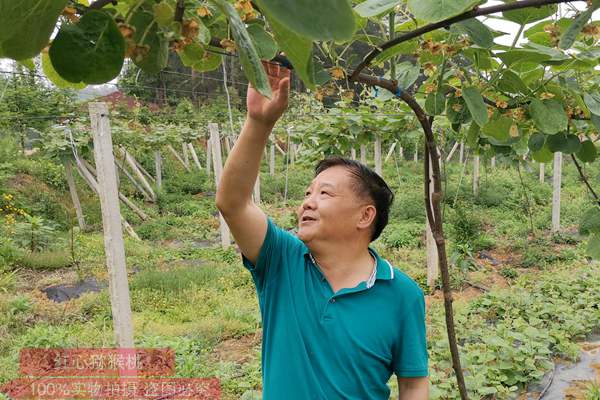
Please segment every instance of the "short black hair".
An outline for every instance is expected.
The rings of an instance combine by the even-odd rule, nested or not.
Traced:
[[[394,194],[385,181],[374,171],[365,165],[357,161],[335,156],[321,160],[315,168],[315,176],[329,168],[336,166],[341,166],[347,169],[353,177],[360,196],[371,198],[375,204],[376,214],[374,228],[370,241],[376,240],[388,223],[389,217],[389,210],[394,200]]]

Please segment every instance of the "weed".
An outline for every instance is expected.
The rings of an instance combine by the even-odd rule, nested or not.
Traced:
[[[65,250],[55,250],[53,251],[47,251],[28,253],[25,254],[18,260],[18,264],[23,267],[36,270],[54,270],[71,266],[73,262],[71,254]]]

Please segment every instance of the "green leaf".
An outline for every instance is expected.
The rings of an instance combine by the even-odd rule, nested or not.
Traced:
[[[121,33],[111,16],[101,11],[93,10],[88,12],[75,24],[64,24],[50,47],[49,54],[53,65],[58,74],[67,81],[77,83],[98,84],[107,82],[115,78],[120,72],[123,64],[125,51],[125,42]]]
[[[464,99],[463,98],[449,97],[446,103],[446,113],[447,117],[451,124],[459,124],[465,123],[470,121],[471,115]]]
[[[547,136],[541,133],[536,133],[532,135],[531,135],[528,141],[528,146],[531,151],[534,152],[541,150],[544,145]]]
[[[581,148],[581,144],[577,136],[572,134],[566,135],[559,133],[560,134],[552,135],[548,136],[546,143],[550,151],[555,152],[561,152],[565,154],[572,154],[578,152]]]
[[[44,51],[41,55],[42,69],[45,75],[53,84],[59,88],[66,89],[75,89],[77,90],[85,88],[87,85],[84,83],[75,83],[69,82],[63,79],[55,70],[51,62],[50,56],[46,53]]]
[[[600,235],[598,234],[593,234],[590,238],[588,242],[587,250],[587,254],[594,259],[600,259]]]
[[[182,48],[184,49],[179,52],[179,56],[184,66],[190,67],[199,72],[211,71],[217,68],[222,63],[222,56],[205,50],[200,44],[194,42]]]
[[[222,12],[228,16],[230,27],[232,30],[240,60],[246,76],[253,86],[264,96],[270,98],[272,94],[271,87],[266,73],[250,36],[245,26],[238,13],[232,5],[224,0],[212,0]]]
[[[436,91],[429,94],[428,95],[425,102],[425,111],[430,115],[439,115],[443,113],[445,106],[446,101],[445,96],[441,93]]]
[[[579,232],[582,235],[587,235],[591,233],[600,234],[600,207],[594,206],[586,211],[582,216],[580,221]]]
[[[506,65],[511,66],[527,62],[535,63],[537,64],[552,59],[551,55],[539,51],[528,49],[514,49],[502,53],[496,54]]]
[[[1,0],[0,5],[0,53],[3,57],[7,57],[16,60],[23,60],[34,57],[48,44],[51,35],[55,28],[58,19],[69,0]]]
[[[502,78],[498,82],[498,87],[502,90],[506,92],[518,94],[518,93],[525,94],[529,94],[530,90],[520,77],[514,72],[510,70],[505,70],[502,75]]]
[[[511,140],[510,131],[514,121],[510,118],[500,115],[496,115],[494,119],[490,120],[488,123],[483,126],[481,130],[484,135],[489,138],[495,139],[496,144],[506,143]]]
[[[581,31],[591,17],[593,13],[597,7],[591,6],[585,11],[579,14],[573,21],[569,27],[566,31],[561,37],[559,43],[559,48],[564,50],[568,49],[572,46],[575,41],[577,36]]]
[[[485,48],[489,48],[493,46],[494,42],[494,37],[492,33],[488,27],[483,23],[476,18],[472,18],[457,24],[456,25],[460,30],[467,34],[476,45]]]
[[[586,92],[583,97],[585,103],[589,109],[592,114],[599,115],[600,117],[600,93],[598,92],[592,92],[588,93]]]
[[[277,45],[274,40],[272,36],[263,29],[263,27],[258,24],[250,24],[247,28],[248,32],[252,39],[260,59],[266,60],[270,60],[275,57],[278,49]]]
[[[174,8],[170,3],[164,0],[157,4],[153,5],[154,16],[156,21],[161,28],[167,27],[173,22],[174,16]]]
[[[479,0],[408,0],[408,7],[416,19],[422,20],[428,22],[437,22],[455,16],[473,8],[476,5],[482,2]]]
[[[397,5],[401,3],[401,0],[367,0],[354,7],[354,11],[363,17],[373,17],[391,10]]]
[[[278,24],[304,38],[315,40],[330,40],[343,41],[351,39],[355,29],[355,20],[353,11],[348,0],[256,0],[262,13],[268,15],[271,20],[276,20]]]
[[[161,34],[158,23],[154,16],[154,0],[147,0],[139,6],[131,18],[130,23],[135,29],[133,39],[136,44],[143,47],[148,50],[137,52],[132,56],[132,61],[141,69],[150,74],[156,74],[166,67],[168,62],[168,42]]]
[[[547,163],[553,160],[553,154],[548,148],[545,144],[540,150],[531,152],[532,158],[536,161],[542,163]]]
[[[545,5],[547,6],[535,7],[530,7],[514,10],[507,11],[503,12],[503,17],[510,21],[514,22],[521,25],[525,25],[539,20],[544,19],[556,13],[557,11],[557,5]]]
[[[414,65],[410,62],[406,61],[401,63],[396,66],[396,75],[395,79],[397,79],[399,87],[404,90],[409,88],[418,78],[420,73],[420,64],[418,63]]]
[[[316,81],[316,72],[313,64],[312,53],[313,42],[291,31],[267,14],[266,17],[273,32],[277,43],[282,51],[285,52],[287,57],[291,62],[295,71],[309,89],[314,90]]]
[[[597,155],[597,149],[593,141],[589,140],[586,140],[581,143],[581,148],[576,154],[577,158],[578,158],[583,162],[592,162],[596,159]]]
[[[529,112],[537,128],[542,132],[551,135],[566,130],[568,122],[568,120],[562,104],[557,101],[552,99],[541,101],[537,99],[533,99],[529,105]]]
[[[482,96],[477,88],[473,87],[467,87],[462,90],[462,95],[474,121],[481,127],[487,123],[488,119],[487,108],[485,104]]]

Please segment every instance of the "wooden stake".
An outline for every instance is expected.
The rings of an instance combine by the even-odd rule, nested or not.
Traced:
[[[125,157],[125,160],[136,175],[141,183],[145,189],[149,194],[152,202],[156,201],[156,195],[154,191],[144,175],[138,167],[135,162],[133,158],[126,149],[121,147],[120,150],[121,154]]]
[[[414,158],[413,156],[413,158],[415,163],[419,162],[418,161],[418,140],[415,144]]]
[[[427,283],[432,292],[435,286],[435,282],[439,274],[439,264],[437,247],[428,218],[426,221],[426,249],[427,271]],[[431,158],[429,158],[429,182],[430,192],[434,192],[433,183],[433,178],[432,174],[433,172],[431,162]],[[430,201],[431,207],[433,207],[431,200]]]
[[[125,251],[119,206],[119,202],[110,126],[108,115],[108,109],[106,103],[90,103],[89,107],[94,143],[94,152],[99,182],[99,194],[102,212],[106,261],[109,273],[109,287],[115,338],[118,348],[134,348],[133,333],[133,326],[125,258]]]
[[[190,167],[188,151],[187,143],[183,142],[181,144],[182,149],[183,161],[188,170],[190,169]]]
[[[202,170],[202,167],[199,161],[199,159],[195,150],[192,143],[188,143],[187,145],[190,152],[195,165],[198,170]]]
[[[72,201],[75,209],[79,227],[81,232],[85,232],[87,230],[87,226],[85,222],[84,216],[79,198],[76,187],[72,171],[72,164],[71,160],[65,161],[65,172],[68,185]]]
[[[116,165],[123,173],[137,190],[149,201],[153,201],[152,197],[147,193],[144,189],[133,177],[129,172],[119,161],[115,160]]]
[[[97,194],[99,194],[99,190],[98,183],[95,176],[95,169],[84,159],[78,158],[76,164],[78,171],[82,177],[88,184],[93,191]],[[144,221],[149,219],[148,215],[146,214],[138,207],[119,191],[118,198]]]
[[[491,167],[493,170],[496,166],[496,158],[495,156],[491,158]]]
[[[449,162],[460,144],[459,142],[455,142],[455,143],[445,160],[447,162]]]
[[[207,147],[206,150],[206,162],[207,160],[206,166],[206,170],[207,176],[210,176],[211,172],[212,158],[212,144],[209,136],[206,142]]]
[[[352,160],[356,160],[356,150],[355,148],[351,148],[351,158]]]
[[[539,163],[539,181],[540,183],[544,183],[545,179],[545,164],[543,163]]]
[[[155,182],[155,178],[147,171],[144,168],[137,160],[133,155],[134,154],[129,153],[129,154],[131,158],[138,168],[144,175],[148,180],[154,183]]]
[[[212,147],[213,161],[215,180],[215,188],[218,188],[219,183],[222,171],[222,161],[218,125],[214,123],[209,123],[210,140]],[[219,213],[221,240],[222,247],[225,248],[229,247],[231,243],[229,227],[227,225],[220,211]]]
[[[162,188],[162,158],[161,154],[159,150],[156,150],[154,153],[155,168],[156,180],[156,185],[159,190]]]
[[[459,158],[459,162],[461,165],[464,161],[464,142],[461,141],[460,144]]]
[[[367,165],[367,158],[366,149],[366,145],[362,144],[360,146],[360,161],[362,164]]]
[[[187,172],[191,172],[191,169],[186,165],[184,161],[174,148],[170,145],[167,145],[167,148],[171,153],[181,164],[186,170]]]
[[[474,156],[473,167],[473,195],[478,198],[479,192],[479,183],[480,175],[479,171],[480,165],[480,158],[479,154]]]
[[[387,163],[389,159],[394,152],[395,148],[397,144],[397,142],[394,142],[390,148],[384,160],[384,163]]]
[[[560,229],[560,213],[561,191],[562,158],[562,152],[554,152],[553,169],[553,185],[552,208],[552,232],[558,232]]]
[[[374,152],[375,172],[380,176],[382,176],[382,166],[381,145],[381,139],[379,135],[376,135],[374,145]]]
[[[275,174],[275,145],[273,141],[271,141],[270,148],[269,168],[269,172],[270,176],[274,176]]]

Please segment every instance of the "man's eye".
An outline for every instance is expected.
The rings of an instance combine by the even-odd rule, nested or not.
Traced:
[[[310,195],[310,192],[305,192],[305,197]]]
[[[321,195],[322,194],[330,195],[329,192],[323,191],[321,191]]]

